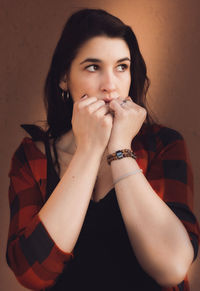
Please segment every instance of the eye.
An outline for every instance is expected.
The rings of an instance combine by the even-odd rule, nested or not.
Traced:
[[[126,64],[121,64],[117,66],[117,71],[121,72],[125,71],[128,67],[128,65]]]
[[[86,70],[87,70],[91,72],[95,72],[99,67],[98,65],[93,64],[88,66],[87,65]]]

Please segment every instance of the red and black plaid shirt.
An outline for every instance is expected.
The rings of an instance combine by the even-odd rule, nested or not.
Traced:
[[[47,161],[46,157],[36,146],[32,138],[25,137],[15,152],[12,158],[9,174],[10,180],[9,193],[10,215],[10,223],[7,250],[7,261],[20,283],[31,289],[40,290],[54,285],[57,278],[62,272],[67,263],[74,258],[73,253],[65,253],[59,249],[48,233],[43,224],[38,217],[38,213],[46,201],[47,169]],[[186,229],[191,240],[194,250],[194,260],[197,256],[199,241],[199,226],[193,212],[193,178],[190,161],[185,142],[181,135],[176,131],[160,125],[154,125],[149,128],[144,124],[136,138],[132,142],[132,148],[137,156],[137,161],[148,181],[157,194],[170,208],[178,217],[182,222]],[[162,290],[168,291],[177,290],[189,290],[187,279],[186,277],[183,283],[178,286],[173,288],[163,288]]]

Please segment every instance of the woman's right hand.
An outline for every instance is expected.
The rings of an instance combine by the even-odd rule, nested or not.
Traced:
[[[94,148],[103,152],[104,152],[109,140],[113,123],[113,117],[111,113],[109,113],[109,106],[102,100],[98,100],[98,98],[85,96],[79,100],[74,103],[72,119],[72,127],[73,131],[76,141],[77,148],[82,147],[90,148]]]

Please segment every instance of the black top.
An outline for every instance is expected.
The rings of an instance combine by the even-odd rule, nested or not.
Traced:
[[[125,291],[134,290],[143,290],[160,291],[161,287],[141,268],[135,256],[128,237],[115,194],[115,190],[113,187],[105,197],[98,202],[90,201],[84,222],[78,239],[73,251],[74,253],[74,258],[66,267],[62,275],[59,276],[56,284],[52,287],[45,290],[60,291],[76,291],[85,290],[89,291],[104,290],[121,290]],[[45,145],[47,160],[47,197],[51,194],[59,181],[60,180],[53,166],[53,164],[48,140],[46,140]]]

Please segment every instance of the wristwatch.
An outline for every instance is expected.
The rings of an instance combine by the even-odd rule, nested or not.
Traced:
[[[131,157],[135,159],[136,159],[136,155],[135,154],[132,150],[128,149],[121,149],[123,150],[119,150],[113,153],[108,155],[107,157],[107,161],[110,166],[111,161],[121,159],[125,157]]]

